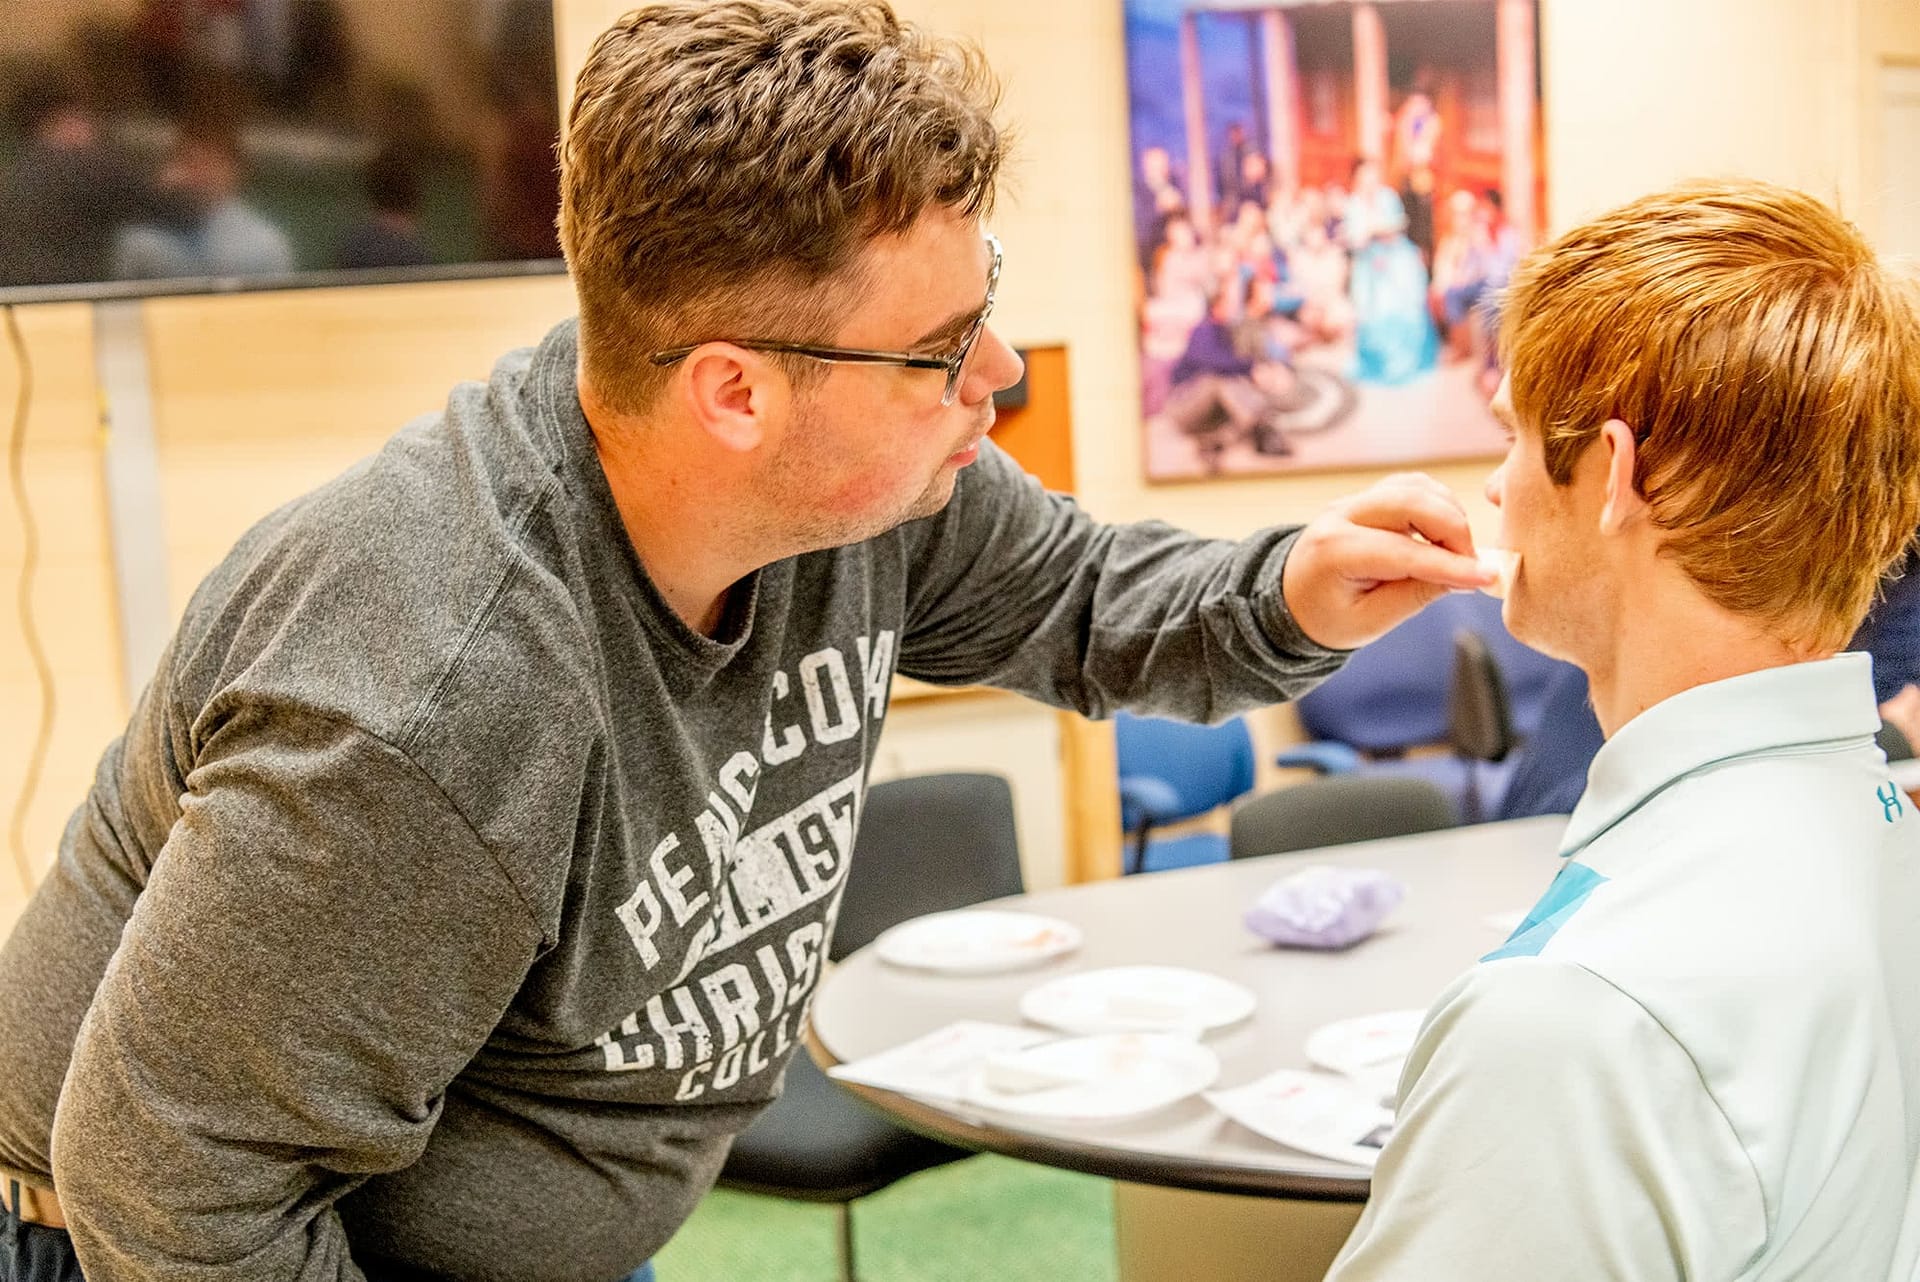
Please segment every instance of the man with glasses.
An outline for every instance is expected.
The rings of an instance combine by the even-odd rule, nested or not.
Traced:
[[[732,1137],[774,1097],[815,988],[893,675],[1000,686],[1096,716],[1126,707],[1210,720],[1296,693],[1441,591],[1483,583],[1458,505],[1421,478],[1387,481],[1308,527],[1218,543],[1153,524],[1104,526],[1037,485],[988,442],[993,392],[1018,378],[1019,360],[987,323],[1001,251],[982,231],[1003,147],[981,59],[856,0],[668,0],[629,15],[598,40],[579,79],[562,150],[562,232],[581,315],[396,437],[380,455],[261,522],[207,579],[0,961],[0,1175],[14,1177],[14,1276],[143,1278],[618,1279],[657,1251],[713,1182]]]
[[[962,372],[973,347],[990,317],[1003,261],[1002,246],[997,238],[988,232],[983,236],[991,255],[984,303],[969,321],[963,336],[946,354],[919,354],[816,345],[769,339],[732,339],[731,345],[756,351],[794,355],[830,364],[867,364],[943,371],[945,378],[940,404],[951,407],[958,395]],[[649,359],[657,366],[667,366],[685,358],[697,350],[699,345],[687,345],[653,353]]]

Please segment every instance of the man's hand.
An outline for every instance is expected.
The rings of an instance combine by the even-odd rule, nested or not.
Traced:
[[[1488,588],[1498,577],[1477,562],[1465,512],[1449,490],[1429,476],[1411,473],[1394,475],[1337,504],[1305,527],[1292,548],[1283,571],[1282,594],[1298,626],[1315,642],[1330,649],[1350,649],[1376,639],[1449,590]]]

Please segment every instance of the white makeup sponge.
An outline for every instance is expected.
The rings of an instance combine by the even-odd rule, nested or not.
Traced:
[[[1497,582],[1480,590],[1503,600],[1509,594],[1520,564],[1520,554],[1506,549],[1498,548],[1481,548],[1476,555],[1482,567],[1497,575]]]

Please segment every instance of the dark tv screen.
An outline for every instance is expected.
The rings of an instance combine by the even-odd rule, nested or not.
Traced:
[[[0,29],[0,304],[563,271],[556,234],[558,100],[552,0],[5,0]]]

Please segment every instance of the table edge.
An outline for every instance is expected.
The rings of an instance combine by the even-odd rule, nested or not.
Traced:
[[[1057,1136],[1037,1137],[963,1120],[930,1103],[892,1091],[830,1078],[833,1084],[901,1126],[927,1138],[965,1148],[1130,1183],[1205,1192],[1335,1203],[1364,1203],[1370,1194],[1372,1180],[1225,1166],[1218,1163],[1181,1160],[1158,1154],[1136,1154]],[[843,1062],[822,1042],[809,1017],[801,1038],[808,1054],[823,1073]]]

